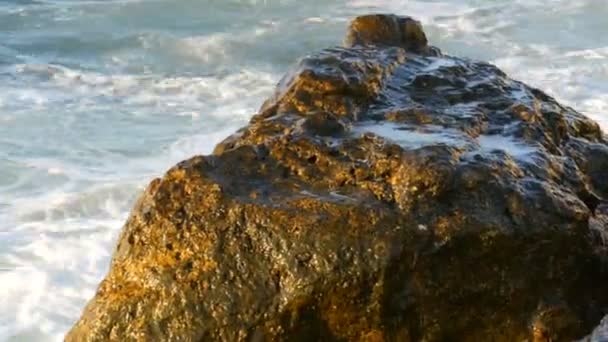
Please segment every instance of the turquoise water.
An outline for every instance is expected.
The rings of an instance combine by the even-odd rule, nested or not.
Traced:
[[[177,162],[195,154],[209,153],[216,142],[246,123],[290,65],[306,54],[341,42],[348,20],[359,13],[392,12],[414,16],[422,21],[432,43],[453,54],[489,60],[513,76],[536,86],[608,126],[608,13],[608,5],[604,0],[568,1],[563,0],[525,1],[493,0],[395,1],[383,0],[325,1],[133,0],[1,0],[0,5],[0,341],[59,341],[76,319],[107,270],[114,243],[137,193],[151,180]]]

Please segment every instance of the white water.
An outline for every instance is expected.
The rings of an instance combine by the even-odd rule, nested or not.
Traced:
[[[359,124],[353,127],[352,133],[356,135],[361,135],[369,133],[379,136],[408,149],[415,149],[430,145],[446,144],[463,148],[473,143],[463,132],[453,129],[447,129],[440,126],[433,125],[429,125],[418,127],[390,122],[385,122],[377,123],[371,122]]]
[[[356,0],[348,1],[242,0],[5,0],[0,2],[0,341],[59,341],[71,326],[107,270],[115,240],[138,192],[151,180],[177,162],[192,155],[210,152],[216,142],[246,123],[289,66],[300,56],[341,42],[349,17],[366,12],[392,12],[414,16],[422,20],[431,42],[450,54],[489,60],[511,75],[547,92],[608,126],[608,6],[604,0],[442,0],[430,1]]]

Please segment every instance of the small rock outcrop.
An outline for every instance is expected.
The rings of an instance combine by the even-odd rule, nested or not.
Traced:
[[[276,92],[245,127],[218,145],[212,155],[194,157],[173,167],[162,178],[153,180],[140,198],[122,231],[109,273],[65,340],[70,341],[567,341],[585,338],[608,310],[608,144],[598,124],[533,87],[511,79],[492,64],[445,55],[429,45],[419,22],[393,15],[370,15],[353,20],[343,47],[334,47],[305,58],[279,83]]]

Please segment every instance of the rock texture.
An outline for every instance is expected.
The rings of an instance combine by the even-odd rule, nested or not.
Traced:
[[[538,90],[511,79],[491,64],[444,55],[428,44],[420,24],[412,19],[389,15],[369,15],[353,20],[344,46],[328,49],[304,59],[280,83],[276,92],[244,128],[218,145],[212,156],[196,156],[177,165],[147,187],[124,227],[108,274],[82,316],[66,337],[67,341],[563,341],[585,337],[608,310],[608,264],[605,240],[608,236],[608,143],[596,123]]]

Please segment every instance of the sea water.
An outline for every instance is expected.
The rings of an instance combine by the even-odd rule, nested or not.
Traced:
[[[413,16],[422,21],[431,42],[450,54],[491,61],[513,77],[543,90],[608,127],[608,3],[604,0],[354,0],[350,1],[328,0],[0,0],[0,341],[59,341],[73,324],[108,269],[110,257],[119,232],[138,193],[150,181],[181,160],[194,155],[209,153],[217,142],[247,122],[289,66],[308,53],[341,43],[348,21],[356,15],[373,12],[389,12]]]

